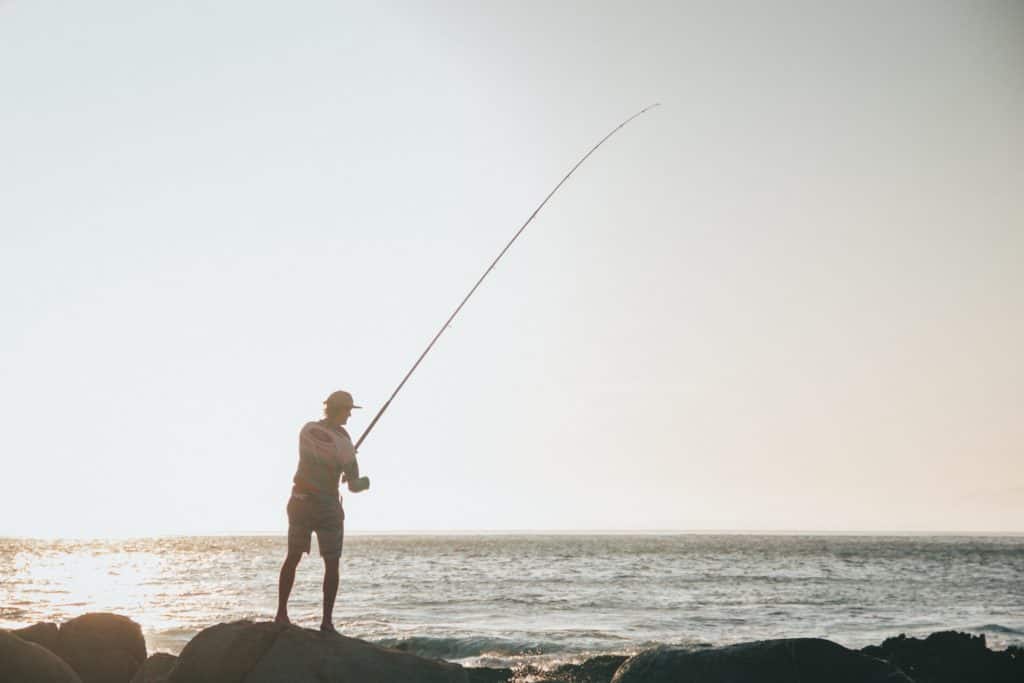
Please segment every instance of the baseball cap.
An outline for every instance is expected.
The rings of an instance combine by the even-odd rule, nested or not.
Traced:
[[[324,402],[324,405],[334,407],[348,407],[361,410],[362,406],[355,405],[352,395],[346,391],[339,390],[332,393],[328,397]]]

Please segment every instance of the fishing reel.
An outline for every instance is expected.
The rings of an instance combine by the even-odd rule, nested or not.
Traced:
[[[370,485],[370,477],[362,476],[354,479],[344,479],[347,483],[348,488],[350,492],[355,493],[361,492],[369,489]]]
[[[359,467],[358,462],[356,459],[351,465],[350,469],[342,471],[342,482],[346,482],[350,492],[355,493],[361,492],[369,489],[370,485],[370,481],[368,477],[359,475]]]

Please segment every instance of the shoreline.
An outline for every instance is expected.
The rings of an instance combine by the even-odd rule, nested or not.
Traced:
[[[856,650],[822,638],[788,638],[741,642],[720,647],[705,643],[684,647],[661,643],[633,653],[586,655],[576,662],[517,666],[465,666],[416,651],[414,638],[389,646],[336,634],[325,634],[296,626],[243,620],[208,626],[190,639],[179,655],[148,651],[139,625],[128,617],[109,613],[88,613],[62,623],[39,623],[14,630],[0,630],[0,680],[47,680],[72,683],[100,680],[116,683],[188,683],[193,680],[248,681],[249,673],[261,667],[276,674],[255,678],[262,681],[351,680],[439,681],[455,683],[620,683],[671,680],[681,671],[749,671],[744,677],[729,680],[780,680],[766,671],[810,671],[843,672],[844,681],[871,683],[882,680],[909,683],[949,683],[966,679],[978,683],[1003,683],[1024,679],[1024,647],[1012,646],[1004,650],[988,649],[986,636],[950,631],[934,632],[922,639],[901,634]],[[48,673],[41,679],[25,675],[33,666]],[[335,674],[325,675],[323,666],[328,660]],[[235,661],[238,656],[248,660],[241,666]],[[239,675],[233,677],[224,672],[230,669]]]

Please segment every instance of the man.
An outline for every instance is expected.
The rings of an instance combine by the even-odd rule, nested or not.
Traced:
[[[351,491],[358,492],[369,487],[369,478],[359,476],[359,470],[352,441],[344,427],[353,409],[362,408],[354,404],[351,394],[345,391],[335,391],[324,402],[324,419],[304,425],[300,432],[299,447],[299,462],[287,508],[289,522],[288,553],[280,572],[278,609],[275,622],[289,624],[287,604],[294,582],[296,569],[304,553],[310,553],[312,532],[316,531],[319,550],[325,565],[323,588],[323,615],[320,630],[326,633],[337,633],[333,623],[333,610],[339,582],[339,567],[344,535],[344,513],[339,493],[339,481],[343,476]]]

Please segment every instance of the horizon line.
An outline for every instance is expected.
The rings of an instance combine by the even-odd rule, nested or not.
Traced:
[[[1024,531],[964,530],[877,530],[865,529],[843,530],[817,529],[764,529],[665,528],[661,529],[438,529],[434,530],[398,529],[354,530],[346,532],[346,536],[355,537],[390,536],[617,536],[721,535],[742,536],[804,536],[921,537],[1024,537]],[[168,532],[145,535],[135,534],[83,534],[59,535],[0,534],[0,541],[17,540],[46,541],[73,540],[134,540],[168,538],[193,538],[264,537],[287,536],[286,530],[244,530],[240,531],[214,531],[199,533]]]

